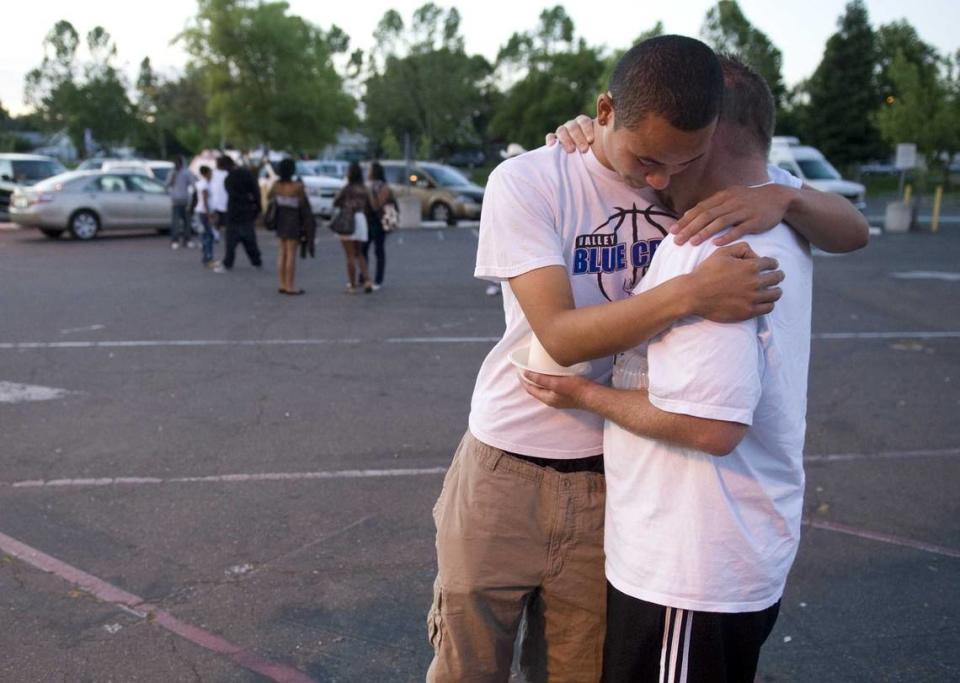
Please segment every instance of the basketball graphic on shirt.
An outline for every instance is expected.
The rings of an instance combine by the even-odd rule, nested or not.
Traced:
[[[668,233],[666,227],[676,219],[674,214],[651,204],[640,209],[635,203],[629,208],[615,207],[615,212],[589,234],[580,235],[576,238],[572,270],[572,275],[577,276],[591,275],[596,277],[601,294],[609,301],[620,298],[634,289],[648,269],[657,248],[662,240]],[[657,237],[648,237],[653,229]]]

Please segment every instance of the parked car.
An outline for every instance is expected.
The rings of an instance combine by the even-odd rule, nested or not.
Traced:
[[[14,154],[0,154],[0,214],[7,216],[12,195],[18,187],[27,187],[52,176],[62,173],[66,170],[60,162],[51,157],[39,155],[23,154]]]
[[[333,201],[339,191],[346,183],[344,178],[334,178],[324,175],[315,173],[309,162],[296,161],[296,177],[303,182],[312,211],[316,215],[329,220],[333,213]],[[261,168],[258,181],[260,186],[262,207],[266,208],[269,191],[278,178],[273,162],[264,164]]]
[[[830,163],[820,151],[815,148],[801,145],[796,137],[774,137],[769,156],[769,161],[799,178],[809,185],[823,191],[837,193],[847,198],[862,212],[866,207],[864,185],[843,179],[841,175]]]
[[[313,175],[319,175],[326,176],[342,180],[345,178],[350,162],[343,160],[310,160],[306,161],[297,161],[299,174],[301,168],[309,169]]]
[[[403,160],[386,160],[380,162],[384,168],[386,179],[396,195],[411,194],[420,198],[423,218],[454,225],[458,219],[479,219],[484,193],[484,188],[472,182],[460,171],[450,166],[434,162],[413,161],[408,165]]]
[[[49,178],[28,188],[18,188],[12,196],[10,218],[21,226],[39,229],[46,236],[56,240],[67,229],[75,239],[86,240],[94,238],[101,230],[138,227],[151,228],[163,232],[170,230],[172,204],[163,184],[152,178],[138,173],[116,173],[108,171],[73,171]]]

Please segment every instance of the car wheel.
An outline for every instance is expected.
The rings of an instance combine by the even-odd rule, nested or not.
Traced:
[[[81,240],[89,240],[94,238],[99,230],[100,226],[99,220],[96,214],[88,210],[80,210],[71,217],[70,224],[70,231],[75,238]]]
[[[162,235],[169,235],[172,229],[168,228],[157,228],[156,230],[157,234]]]
[[[433,221],[437,221],[442,222],[448,225],[455,225],[456,221],[450,206],[443,202],[437,202],[431,207],[430,214],[430,219]]]
[[[59,239],[63,233],[63,229],[40,229],[41,233],[47,237],[53,240]]]

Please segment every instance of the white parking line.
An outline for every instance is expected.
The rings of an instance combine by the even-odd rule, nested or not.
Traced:
[[[121,477],[83,478],[44,480],[26,480],[7,484],[0,481],[0,487],[23,489],[34,488],[79,487],[99,487],[125,485],[152,485],[186,483],[233,483],[277,481],[407,477],[442,474],[446,471],[446,467],[434,467],[430,468],[407,468],[300,472],[252,473],[200,476],[190,476],[166,478],[148,477]]]
[[[88,478],[66,478],[46,480],[24,480],[13,482],[0,482],[0,489],[36,489],[82,487],[133,486],[175,484],[214,483],[247,483],[251,482],[350,479],[418,477],[445,474],[447,467],[429,467],[425,468],[399,468],[294,472],[242,473],[218,475],[170,477],[165,478],[134,476]],[[901,459],[960,456],[960,448],[948,448],[905,451],[894,451],[874,453],[846,453],[805,455],[804,463],[823,462],[839,462],[878,459]]]
[[[34,385],[29,385],[3,381],[0,381],[0,403],[17,403],[35,401],[41,401],[58,399],[66,396],[69,392],[64,389]]]
[[[497,343],[501,338],[490,336],[463,337],[440,336],[436,337],[392,337],[381,339],[344,338],[340,339],[325,338],[242,340],[213,339],[205,340],[96,340],[44,342],[25,341],[21,342],[0,342],[0,350],[59,349],[197,347],[242,346],[298,346],[380,344],[449,344],[472,343]],[[890,331],[815,333],[810,338],[816,341],[919,339],[960,339],[960,331]]]

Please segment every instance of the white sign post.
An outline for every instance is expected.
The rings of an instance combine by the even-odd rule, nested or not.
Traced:
[[[896,159],[895,164],[896,168],[902,171],[909,170],[915,168],[917,164],[917,147],[915,143],[902,143],[897,145],[896,152]]]
[[[915,143],[899,143],[896,148],[896,155],[895,166],[900,172],[899,195],[903,196],[906,172],[917,167],[917,147]]]

